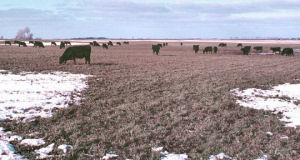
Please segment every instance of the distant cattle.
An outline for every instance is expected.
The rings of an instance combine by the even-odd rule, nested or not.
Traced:
[[[42,48],[40,47],[45,48],[43,44],[44,43],[40,41],[36,41],[35,40],[34,45],[33,47],[37,47]]]
[[[270,50],[271,48],[272,52],[276,54],[278,52],[280,55],[281,51],[281,47],[271,47]]]
[[[256,46],[252,49],[256,49],[254,50],[262,52],[263,51],[263,47],[261,46]]]
[[[11,46],[11,42],[9,41],[5,41],[5,45],[7,45],[7,44]]]
[[[29,41],[29,44],[34,44],[34,41]]]
[[[221,43],[220,42],[219,47],[226,47],[228,45],[225,43]]]
[[[158,44],[156,45],[152,45],[153,54],[154,54],[158,55],[161,47],[162,46]]]
[[[103,43],[102,46],[102,48],[107,49],[108,49],[108,45],[105,43]]]
[[[183,46],[183,43],[181,41],[180,45]]]
[[[161,49],[163,46],[163,45],[159,43],[157,44]]]
[[[281,55],[292,56],[294,56],[294,52],[293,48],[284,48],[282,52],[281,51]]]
[[[108,46],[113,46],[113,45],[112,41],[109,41],[108,44]]]
[[[121,42],[117,42],[118,45],[121,45]]]
[[[203,51],[203,54],[208,53],[212,53],[213,48],[211,47],[213,46],[207,46],[209,47],[205,47]]]
[[[93,46],[100,46],[98,42],[97,41],[93,41]]]
[[[238,47],[242,47],[243,46],[242,43],[238,43],[237,46]]]
[[[129,44],[129,41],[124,41],[123,44]]]
[[[251,46],[246,46],[243,48],[241,48],[241,52],[242,51],[244,55],[248,55],[251,49]]]
[[[93,46],[93,42],[89,42],[89,44]]]
[[[14,44],[18,44],[21,42],[16,40],[15,39]],[[19,45],[19,46],[20,46],[21,45]]]
[[[60,44],[60,49],[66,48],[65,47],[65,42],[62,41]]]
[[[218,50],[218,49],[215,45],[213,48],[215,54],[217,54]]]
[[[51,47],[52,45],[56,46],[57,45],[56,42],[51,42]]]
[[[71,42],[69,41],[64,41],[65,45],[71,45]]]
[[[199,45],[193,45],[193,49],[195,52],[195,54],[198,53],[199,49]]]
[[[67,48],[63,54],[59,59],[59,64],[65,63],[69,60],[73,60],[75,65],[76,63],[76,58],[85,58],[85,64],[90,64],[90,58],[91,50],[91,46],[87,45],[85,46],[74,46]]]
[[[27,47],[26,43],[24,42],[19,42],[19,48],[20,46]]]

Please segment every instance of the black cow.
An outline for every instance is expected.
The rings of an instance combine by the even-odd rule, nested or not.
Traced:
[[[208,53],[210,52],[211,54],[213,49],[212,46],[207,46],[209,47],[205,47],[204,51],[203,49],[203,54]]]
[[[51,42],[51,47],[52,45],[56,46],[57,45],[56,42]]]
[[[34,44],[34,41],[29,41],[29,44]]]
[[[193,49],[195,52],[195,54],[198,53],[199,49],[199,45],[193,45]]]
[[[19,44],[19,46],[21,45],[19,43],[21,42],[16,40],[15,39],[14,44]]]
[[[225,43],[221,43],[220,42],[219,47],[226,47],[228,45]]]
[[[182,47],[183,45],[182,41],[181,43],[180,43]]]
[[[113,46],[113,45],[112,41],[109,41],[108,44],[108,46]]]
[[[217,54],[218,50],[218,49],[215,45],[213,48],[215,54]]]
[[[241,49],[244,55],[248,55],[251,49],[251,46],[244,46],[246,47],[242,48]]]
[[[105,43],[103,43],[102,46],[102,48],[107,49],[108,49],[108,45]]]
[[[153,55],[155,52],[157,56],[158,55],[161,47],[162,46],[158,44],[156,45],[152,45]]]
[[[64,41],[65,45],[71,45],[71,42],[69,41]]]
[[[294,56],[294,52],[293,48],[284,48],[282,52],[281,51],[281,55],[292,56]]]
[[[60,44],[60,49],[66,48],[65,47],[65,42],[62,41]]]
[[[237,46],[238,47],[242,47],[243,46],[242,43],[238,43]]]
[[[93,46],[100,46],[98,42],[97,41],[93,41]]]
[[[85,46],[74,46],[67,48],[63,54],[59,59],[59,64],[66,63],[68,59],[69,60],[73,60],[75,65],[76,63],[76,58],[85,58],[85,64],[90,64],[90,58],[91,50],[91,46],[87,45]]]
[[[272,52],[276,54],[278,52],[280,55],[281,51],[281,47],[271,47],[270,50],[271,48]]]
[[[121,45],[121,42],[117,42],[118,45]]]
[[[11,46],[11,42],[9,41],[5,41],[5,46],[7,44]]]
[[[124,41],[123,44],[129,44],[129,41]]]
[[[263,47],[261,46],[257,46],[253,48],[257,51],[263,52],[261,51],[263,51]]]
[[[36,41],[35,40],[34,45],[33,47],[37,47],[42,48],[40,47],[45,48],[43,44],[44,43],[40,41]]]
[[[22,44],[23,47],[27,47],[27,46],[25,42],[19,42],[19,48]]]

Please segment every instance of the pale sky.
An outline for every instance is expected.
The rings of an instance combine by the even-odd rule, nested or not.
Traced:
[[[0,0],[0,36],[7,38],[14,38],[18,30],[28,27],[30,28],[35,37],[40,37],[44,39],[59,38],[90,37],[125,38],[232,38],[236,37],[243,38],[271,38],[275,37],[286,38],[300,38],[300,0],[28,0],[24,1],[18,0]]]

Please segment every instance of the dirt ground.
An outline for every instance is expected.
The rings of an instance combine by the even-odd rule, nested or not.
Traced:
[[[202,54],[202,49],[207,46],[217,46],[220,42],[184,42],[182,47],[179,42],[169,42],[169,45],[161,49],[159,56],[153,55],[151,45],[158,43],[154,41],[130,41],[129,45],[115,46],[105,50],[100,47],[92,47],[91,64],[86,66],[83,60],[77,60],[78,64],[74,65],[72,61],[68,61],[66,65],[59,65],[58,61],[64,50],[57,47],[36,48],[30,47],[0,46],[0,69],[9,70],[15,73],[23,71],[45,72],[54,71],[63,71],[95,75],[88,80],[89,88],[83,93],[84,97],[81,105],[70,104],[69,108],[57,111],[51,119],[40,119],[27,123],[17,123],[13,121],[0,122],[0,126],[26,137],[26,134],[38,131],[37,137],[44,138],[48,144],[70,144],[75,148],[62,159],[93,159],[102,157],[107,152],[114,151],[122,159],[129,158],[134,159],[155,159],[160,157],[151,151],[151,147],[162,147],[169,152],[180,153],[187,153],[190,159],[206,159],[211,155],[222,152],[238,159],[253,159],[258,158],[265,154],[271,159],[300,159],[300,129],[286,128],[283,123],[278,120],[278,116],[267,111],[257,110],[241,107],[235,103],[234,96],[229,93],[230,89],[239,88],[243,89],[251,87],[262,88],[268,88],[273,85],[285,83],[299,83],[300,75],[300,53],[295,53],[295,56],[267,55],[243,55],[236,43],[227,43],[229,47],[219,48],[218,54]],[[252,44],[247,45],[258,46],[264,46],[264,52],[271,52],[268,47],[287,47],[300,48],[300,44],[294,43],[284,43],[272,44],[264,43]],[[17,151],[28,158],[32,158],[31,152],[35,148],[31,148],[15,145]],[[193,44],[200,44],[200,52],[196,55],[191,48]],[[279,139],[284,135],[289,136],[288,140]],[[265,132],[272,132],[274,136],[268,136]],[[58,150],[54,150],[53,154],[61,154]]]

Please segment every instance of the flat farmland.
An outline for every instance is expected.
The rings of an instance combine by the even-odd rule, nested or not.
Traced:
[[[21,72],[39,72],[61,71],[81,74],[92,75],[88,80],[88,88],[82,92],[83,98],[80,104],[70,104],[68,108],[56,110],[52,118],[39,118],[31,122],[21,123],[14,121],[2,121],[0,125],[6,129],[15,132],[24,137],[29,133],[38,132],[38,137],[44,138],[47,144],[69,144],[74,147],[67,155],[58,157],[57,159],[98,159],[111,151],[119,156],[115,159],[159,159],[161,155],[152,150],[153,147],[163,147],[164,151],[177,154],[186,153],[190,159],[206,159],[221,152],[238,159],[255,159],[267,154],[269,159],[300,159],[300,128],[287,128],[279,119],[279,115],[268,111],[251,109],[240,106],[235,102],[235,98],[229,91],[236,88],[244,89],[249,88],[256,88],[267,89],[271,86],[286,83],[300,83],[300,53],[295,52],[295,56],[267,55],[243,55],[235,41],[226,42],[228,47],[219,47],[218,54],[202,54],[203,48],[207,46],[218,46],[219,42],[213,41],[183,41],[183,46],[180,45],[180,41],[168,41],[168,46],[161,48],[159,56],[153,55],[151,46],[159,41],[135,40],[126,45],[116,45],[106,50],[101,47],[92,47],[91,64],[86,66],[83,59],[77,61],[77,66],[71,60],[64,65],[59,65],[59,58],[65,50],[52,46],[42,48],[7,46],[0,45],[0,69],[7,70],[17,74]],[[291,47],[295,49],[300,48],[300,43],[275,41],[264,42],[251,41],[243,43],[243,45],[260,46],[264,47],[263,53],[270,52],[269,47]],[[14,145],[17,152],[29,158],[33,157],[32,152],[35,147],[25,147],[16,143]],[[192,49],[192,45],[200,45],[200,51],[196,55]],[[53,155],[62,155],[60,151],[54,148]],[[288,136],[288,140],[281,140],[281,136]],[[272,132],[273,136],[268,136],[265,132]]]

